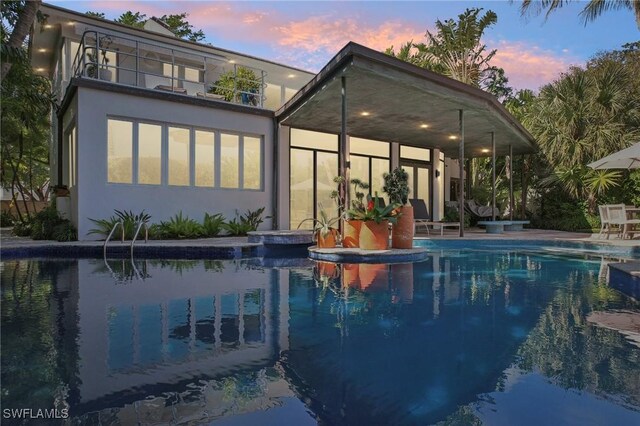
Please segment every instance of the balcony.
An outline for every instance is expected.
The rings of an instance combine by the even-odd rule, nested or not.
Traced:
[[[82,78],[91,78],[126,85],[196,97],[233,103],[262,108],[266,99],[264,95],[266,71],[248,66],[237,64],[224,57],[140,40],[113,35],[91,30],[84,32],[74,56],[72,67],[72,76]]]

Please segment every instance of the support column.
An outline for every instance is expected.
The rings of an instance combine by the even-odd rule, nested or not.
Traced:
[[[464,112],[461,108],[459,111],[459,135],[460,139],[459,146],[459,171],[460,175],[459,196],[459,217],[460,221],[459,236],[464,238],[464,195],[465,191],[464,170],[464,163],[465,159],[464,150]]]
[[[492,161],[492,220],[495,221],[496,219],[495,213],[496,207],[496,149],[495,136],[495,132],[491,132],[491,139]]]
[[[513,178],[513,148],[511,144],[509,146],[509,169],[510,177],[509,175],[510,189],[510,205],[509,220],[513,220],[514,201]]]
[[[339,143],[339,175],[345,178],[345,184],[341,188],[342,192],[341,197],[345,203],[345,209],[350,205],[349,188],[348,184],[349,180],[349,173],[350,165],[348,160],[347,121],[347,94],[346,77],[342,75],[341,80],[341,129]]]

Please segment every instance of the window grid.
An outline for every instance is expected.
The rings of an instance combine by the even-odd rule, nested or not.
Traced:
[[[109,116],[108,121],[130,122],[132,126],[132,174],[130,182],[110,182],[107,176],[107,183],[114,184],[157,186],[177,186],[169,183],[169,128],[178,128],[189,130],[189,187],[199,188],[259,191],[264,191],[264,139],[261,135],[248,134],[230,131],[166,123],[156,122],[149,120],[135,120]],[[140,183],[138,174],[139,164],[139,127],[142,124],[161,126],[161,161],[161,184]],[[213,180],[213,186],[196,186],[196,132],[207,132],[213,134],[214,139]],[[223,134],[238,137],[238,151],[237,155],[238,169],[238,185],[234,187],[221,187],[221,174],[222,164],[221,147]],[[254,138],[259,140],[260,161],[259,166],[259,188],[244,188],[244,137]],[[107,170],[109,170],[109,158],[107,154]]]

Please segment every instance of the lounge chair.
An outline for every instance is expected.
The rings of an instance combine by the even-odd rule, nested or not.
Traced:
[[[440,226],[441,235],[443,235],[444,229],[446,227],[450,227],[459,228],[459,222],[436,222],[432,221],[432,220],[425,202],[423,199],[409,199],[410,203],[414,210],[414,229],[417,234],[417,226],[423,226],[427,229],[427,234],[430,235],[429,226]]]

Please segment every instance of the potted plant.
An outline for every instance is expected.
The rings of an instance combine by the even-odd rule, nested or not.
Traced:
[[[396,223],[397,217],[394,211],[398,205],[390,203],[386,208],[379,205],[379,199],[377,191],[374,198],[367,194],[367,203],[363,210],[358,206],[349,210],[347,214],[353,219],[362,221],[359,237],[359,248],[367,250],[381,250],[388,249],[389,237],[389,223]]]
[[[383,174],[384,182],[383,190],[388,196],[391,204],[395,204],[400,206],[396,209],[397,216],[397,220],[392,229],[392,248],[409,249],[413,247],[414,229],[414,216],[413,207],[408,204],[409,188],[408,184],[409,176],[407,172],[401,167],[397,167],[390,173]]]
[[[239,65],[236,69],[221,74],[218,80],[209,88],[208,93],[216,94],[223,96],[225,101],[232,102],[237,102],[239,99],[243,104],[248,105],[258,106],[259,96],[261,84],[258,78],[253,70]]]
[[[67,185],[55,185],[52,189],[52,191],[56,197],[69,197],[70,193],[70,191]]]
[[[335,248],[338,240],[339,235],[338,230],[335,226],[340,221],[340,216],[331,218],[328,215],[322,207],[322,204],[319,204],[319,218],[308,218],[301,221],[297,228],[298,230],[302,224],[308,221],[312,221],[313,223],[314,240],[316,241],[319,248]]]
[[[89,77],[96,78],[107,81],[111,81],[112,75],[112,70],[108,67],[109,59],[107,56],[108,49],[112,43],[112,40],[110,36],[103,36],[99,38],[99,44],[101,56],[100,62],[97,57],[97,48],[87,51],[87,57],[89,61],[89,65],[87,67],[87,74]]]
[[[346,248],[355,248],[359,247],[360,234],[363,222],[359,217],[366,213],[364,201],[365,195],[363,191],[369,189],[369,184],[358,179],[351,179],[349,183],[353,186],[355,199],[351,203],[351,209],[345,212],[345,216],[343,221],[342,242],[342,246]],[[334,191],[331,196],[336,200],[339,208],[345,205],[344,201],[340,198],[339,191]],[[334,182],[338,183],[339,187],[344,185],[344,192],[348,190],[344,177],[339,176],[334,178]]]

